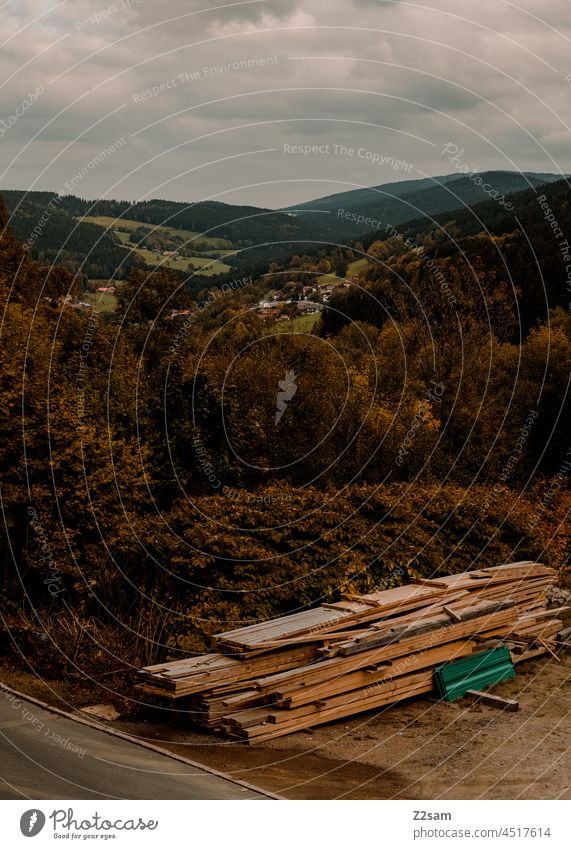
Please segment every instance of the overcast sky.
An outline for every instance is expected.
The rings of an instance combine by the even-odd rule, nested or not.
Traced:
[[[184,0],[10,0],[2,6],[0,73],[0,188],[48,189],[66,193],[66,182],[79,196],[136,199],[160,197],[186,201],[209,199],[276,208],[351,188],[452,172],[460,162],[472,169],[516,169],[568,173],[571,169],[571,4],[568,0],[389,2],[382,0],[251,0],[229,4]],[[441,151],[448,142],[465,151],[454,165]],[[307,155],[292,152],[296,146],[319,146]]]

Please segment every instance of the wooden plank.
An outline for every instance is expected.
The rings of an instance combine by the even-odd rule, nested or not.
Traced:
[[[533,659],[540,656],[543,656],[548,653],[547,649],[542,646],[539,648],[531,649],[521,654],[514,656],[512,654],[512,661],[515,665],[521,662]]]
[[[268,622],[214,635],[217,641],[230,642],[247,647],[257,646],[265,641],[278,638],[283,639],[301,634],[311,629],[319,630],[328,626],[342,624],[348,615],[325,608],[321,607],[312,610],[291,614]]]
[[[474,690],[467,690],[465,696],[472,700],[477,701],[492,707],[511,712],[519,711],[519,702],[516,700],[503,698],[493,694],[482,691]]]
[[[442,616],[421,624],[416,627],[410,626],[401,630],[396,629],[394,634],[375,636],[368,639],[364,638],[347,643],[341,643],[335,650],[343,656],[354,654],[375,647],[407,642],[407,637],[417,637],[421,635],[435,632],[443,635],[447,628],[454,627],[450,625],[450,619],[446,616]],[[500,602],[484,603],[464,612],[460,624],[469,626],[466,634],[470,634],[470,621],[476,621],[481,618],[483,622],[487,617],[506,610],[514,608],[514,602],[510,599]]]
[[[388,695],[380,694],[374,699],[360,701],[327,710],[322,710],[315,714],[303,716],[290,723],[282,723],[270,724],[260,727],[247,729],[242,739],[246,739],[249,744],[255,744],[300,730],[337,720],[350,715],[374,709],[389,704],[394,704],[407,698],[411,698],[432,691],[432,680],[427,677],[424,683],[418,684],[407,689],[405,694],[399,695],[394,692]]]
[[[382,695],[389,697],[404,692],[418,684],[428,683],[432,689],[432,670],[402,676],[384,683],[371,684],[348,693],[343,693],[319,700],[319,707],[315,704],[307,704],[288,710],[279,710],[270,712],[269,721],[273,723],[286,722],[324,710],[328,710],[340,707],[345,707],[375,700]]]
[[[292,708],[328,696],[350,691],[366,685],[370,686],[381,681],[387,681],[426,668],[433,667],[441,663],[472,654],[478,645],[473,641],[464,640],[441,647],[429,648],[407,657],[401,662],[381,666],[374,671],[365,669],[358,670],[352,673],[339,676],[324,683],[313,687],[299,686],[293,690],[276,692],[274,696],[281,699],[285,707]]]
[[[555,620],[551,622],[543,622],[530,625],[529,622],[525,623],[517,623],[512,632],[514,636],[528,639],[554,636],[558,631],[562,623],[561,620]]]
[[[415,585],[404,585],[393,589],[376,591],[362,596],[354,596],[354,600],[360,601],[373,602],[378,606],[386,609],[396,607],[403,603],[407,604],[410,602],[424,602],[435,596],[440,595],[442,591],[441,588],[422,587]]]
[[[411,579],[411,583],[423,586],[448,589],[450,585],[443,580],[437,579],[429,579],[415,578]]]
[[[332,657],[328,660],[318,661],[303,668],[295,669],[262,679],[257,683],[262,692],[269,694],[286,682],[291,683],[302,680],[307,686],[326,681],[333,675],[352,671],[377,663],[386,662],[422,649],[426,647],[425,641],[417,636],[390,645],[367,650],[353,656]],[[512,608],[507,610],[485,616],[478,620],[453,624],[448,619],[448,625],[432,633],[431,641],[435,645],[448,643],[466,637],[471,637],[482,629],[488,629],[502,625],[504,628],[516,618]]]
[[[458,622],[462,621],[462,615],[449,606],[447,605],[443,605],[443,610],[453,621]]]
[[[383,627],[390,628],[394,626],[399,616],[396,608],[383,606],[378,608],[364,608],[363,612],[343,620],[343,628],[352,625],[356,627],[363,623],[381,619],[383,623]],[[319,642],[321,637],[325,638],[335,628],[315,629],[309,636],[310,642]],[[399,602],[399,612],[409,611],[411,607],[416,607],[418,603],[418,598],[411,596],[408,601],[403,600]],[[289,638],[281,641],[266,642],[266,649],[273,649],[290,645],[293,641]],[[435,597],[431,592],[430,598],[434,603],[435,609],[440,608],[441,592]],[[415,617],[409,613],[408,620],[413,621]],[[454,595],[459,598],[464,593]]]
[[[555,660],[560,664],[561,660],[557,655],[548,645],[543,639],[539,639],[538,642],[553,656]]]
[[[212,687],[213,683],[219,684],[228,684],[253,679],[267,674],[271,671],[284,671],[298,667],[300,663],[304,665],[310,661],[315,654],[312,650],[302,646],[278,654],[271,657],[264,656],[248,661],[235,660],[234,664],[214,674],[207,673],[174,680],[165,680],[157,676],[153,680],[154,684],[162,684],[167,692],[174,698],[180,697]]]

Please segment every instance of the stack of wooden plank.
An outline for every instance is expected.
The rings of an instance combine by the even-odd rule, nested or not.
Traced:
[[[337,602],[216,635],[215,653],[144,668],[139,689],[147,695],[169,703],[202,726],[218,730],[234,738],[255,743],[432,691],[434,667],[502,643],[511,650],[514,663],[556,649],[555,637],[563,625],[556,610],[547,610],[547,593],[555,578],[554,570],[529,560],[431,580],[420,580],[395,589],[348,597]]]

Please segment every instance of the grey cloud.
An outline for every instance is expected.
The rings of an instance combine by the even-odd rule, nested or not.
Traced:
[[[115,0],[79,0],[55,10],[43,23],[26,29],[26,38],[14,38],[0,57],[0,77],[14,79],[0,90],[0,117],[10,113],[30,89],[43,82],[47,92],[3,137],[3,186],[29,187],[47,165],[47,169],[36,187],[57,188],[108,142],[123,134],[130,142],[77,188],[84,195],[102,194],[131,169],[138,169],[111,194],[133,198],[155,193],[183,200],[219,195],[224,199],[278,207],[356,185],[368,185],[446,171],[439,152],[449,140],[464,148],[469,167],[556,170],[542,145],[565,173],[571,170],[565,123],[571,101],[567,36],[567,0],[550,0],[549,9],[534,17],[491,0],[459,6],[456,0],[442,0],[424,8],[365,0],[315,0],[310,4],[284,0],[226,6],[173,0],[163,4],[142,0],[78,31],[75,24]],[[360,157],[334,154],[303,158],[283,155],[283,143],[336,144],[399,156],[414,165],[414,175],[372,167]],[[38,14],[38,0],[23,0],[7,9],[4,24],[8,37]],[[276,64],[239,69],[245,59],[278,56]],[[40,129],[40,140],[21,153],[24,143]],[[133,97],[154,87],[161,90],[137,102]],[[268,180],[271,188],[235,188]],[[206,9],[177,23],[174,17]],[[561,34],[540,21],[543,13]],[[250,155],[261,148],[273,148],[275,152]],[[59,36],[65,36],[55,48],[47,49]],[[205,73],[207,67],[220,67],[221,72]],[[241,158],[208,164],[237,154]]]
[[[153,23],[162,22],[166,27],[171,23],[175,27],[187,26],[194,29],[202,29],[217,23],[250,22],[257,22],[266,17],[281,19],[287,18],[299,4],[299,0],[247,0],[243,2],[216,2],[206,3],[201,0],[170,0],[166,3],[162,4],[142,0],[134,8],[138,20],[142,23]]]

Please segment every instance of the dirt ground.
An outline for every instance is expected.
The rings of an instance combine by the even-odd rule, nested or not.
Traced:
[[[181,721],[156,717],[120,718],[111,725],[201,763],[292,799],[518,799],[569,799],[571,767],[571,650],[560,653],[560,663],[549,655],[518,665],[516,679],[494,687],[493,693],[519,700],[520,712],[506,712],[464,700],[449,704],[430,698],[422,698],[314,729],[311,733],[303,731],[254,747],[221,740]],[[32,674],[6,665],[0,669],[0,679],[9,686],[68,710],[98,702],[111,701],[103,691],[68,683],[40,680]]]

